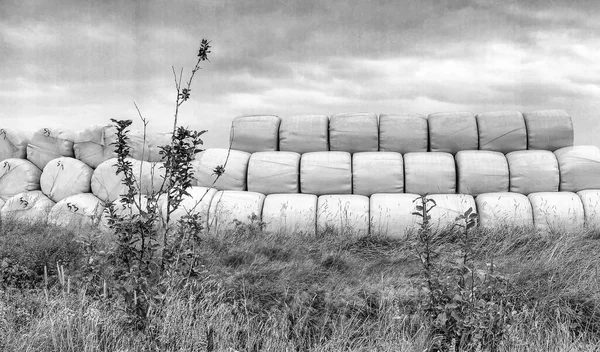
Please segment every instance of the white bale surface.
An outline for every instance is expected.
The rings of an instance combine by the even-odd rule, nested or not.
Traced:
[[[46,165],[42,173],[40,180],[40,185],[42,192],[54,202],[58,202],[63,199],[70,196],[81,193],[91,193],[91,180],[93,173],[93,169],[81,161],[70,157],[62,157],[53,160]]]
[[[582,202],[577,194],[570,192],[540,192],[527,195],[532,205],[535,228],[542,230],[550,230],[552,229],[560,231],[565,230],[576,230],[584,226],[585,220],[584,210]]]
[[[454,154],[462,150],[478,150],[478,135],[477,124],[474,114],[467,112],[449,112],[447,113],[438,113],[429,115],[428,120],[430,151],[435,152],[446,152]]]
[[[508,226],[518,226],[529,227],[534,225],[532,207],[528,197],[522,194],[507,192],[500,192],[498,193],[489,193],[481,194],[476,197],[477,211],[479,218],[479,225],[485,228],[500,228]]]
[[[106,161],[101,164],[95,169],[91,178],[91,190],[94,195],[104,201],[114,201],[122,196],[121,195],[127,193],[127,187],[122,184],[124,177],[123,173],[116,174],[117,169],[116,164],[118,159],[114,158]],[[136,184],[136,189],[142,194],[150,194],[159,190],[162,185],[165,170],[162,163],[153,163],[127,158],[132,164],[132,170]],[[140,179],[140,167],[142,170],[142,176]]]
[[[271,194],[266,196],[262,211],[262,219],[266,225],[265,230],[271,233],[275,233],[283,235],[292,235],[297,234],[316,235],[317,207],[317,196],[310,194]]]
[[[457,168],[458,180],[457,193],[466,194],[470,194],[476,196],[482,193],[505,192],[509,192],[509,173],[508,164],[505,156],[501,152],[478,150],[470,150],[468,151],[459,151],[455,157]]]
[[[14,158],[27,159],[27,146],[29,142],[29,135],[24,132],[10,129],[0,129],[0,161],[7,159]]]
[[[217,192],[217,190],[213,188],[193,186],[186,191],[190,194],[188,196],[184,196],[178,207],[171,213],[169,221],[170,226],[176,226],[178,221],[184,216],[190,214],[200,214],[203,228],[206,229],[208,225],[208,213],[211,201]],[[167,219],[167,197],[166,194],[159,198],[159,205],[163,221],[166,223]]]
[[[111,126],[107,125],[102,126],[96,125],[78,132],[75,137],[73,146],[75,158],[82,161],[90,167],[95,168],[107,159],[104,154],[106,148],[105,139],[105,131]]]
[[[149,149],[147,141],[143,131],[136,130],[132,130],[127,134],[128,140],[128,145],[130,148],[130,152],[129,156],[134,159],[148,161],[149,159]],[[105,140],[104,159],[106,160],[118,157],[115,151],[117,139],[117,127],[111,126],[104,131],[105,135]]]
[[[300,154],[293,152],[256,152],[251,155],[248,165],[247,180],[247,187],[248,191],[258,192],[266,195],[277,193],[299,193],[299,187],[300,159]]]
[[[404,172],[403,159],[401,153],[391,152],[359,152],[352,155],[353,194],[357,194],[369,196],[376,193],[403,193],[404,189]]]
[[[350,153],[339,151],[333,151],[329,152],[314,152],[302,154],[300,172],[301,192],[318,195],[329,194],[348,194],[352,193],[352,162]]]
[[[523,115],[517,111],[500,111],[477,114],[476,118],[479,135],[479,149],[507,153],[518,150],[527,150],[527,132]]]
[[[415,152],[413,153],[408,153],[404,155],[404,171],[405,181],[404,188],[406,193],[422,194],[436,194],[456,193],[456,170],[454,158],[451,153],[437,152]]]
[[[210,205],[208,221],[209,223],[208,228],[211,233],[219,235],[224,235],[231,231],[235,230],[236,226],[234,220],[236,220],[243,224],[250,224],[253,215],[260,220],[262,215],[262,210],[265,197],[263,194],[245,191],[219,191],[214,196]]]
[[[172,133],[147,133],[148,155],[148,161],[153,162],[159,162],[163,161],[161,153],[161,149],[159,147],[171,144],[172,140]]]
[[[369,224],[370,220],[369,211],[370,206],[368,197],[360,195],[323,195],[318,197],[317,220],[317,234],[323,234],[328,228],[337,233],[354,236],[364,236],[369,234]]]
[[[57,203],[52,208],[48,216],[48,221],[52,224],[70,229],[75,230],[98,225],[102,216],[104,207],[101,201],[91,193],[85,193],[68,197]]]
[[[426,117],[418,114],[402,115],[398,114],[382,114],[379,118],[379,151],[397,152],[404,154],[410,152],[424,152],[428,151],[428,123]]]
[[[372,113],[345,113],[331,116],[329,124],[329,143],[331,151],[343,151],[351,153],[370,151],[378,151],[379,147],[379,136],[378,118],[376,114]]]
[[[41,171],[49,161],[62,156],[69,157],[74,157],[73,143],[75,138],[75,132],[66,130],[57,129],[43,128],[34,133],[27,147],[27,159],[34,163]]]
[[[371,234],[405,238],[408,231],[417,230],[419,226],[420,218],[412,214],[416,209],[416,205],[420,205],[420,200],[414,201],[421,196],[415,194],[404,193],[400,194],[373,194],[370,198],[370,224]]]
[[[577,194],[580,198],[584,209],[585,221],[586,226],[593,228],[598,229],[600,228],[600,190],[586,190],[577,192]]]
[[[114,213],[117,217],[123,217],[127,218],[140,213],[139,208],[146,212],[148,204],[148,197],[145,195],[136,195],[134,200],[134,204],[126,204],[122,202],[120,198],[112,202]],[[112,231],[109,224],[110,220],[110,210],[107,203],[102,212],[98,226],[101,231],[108,233],[112,233]],[[160,212],[161,210],[159,207],[158,209]],[[162,212],[160,215],[163,216]]]
[[[40,190],[40,179],[42,171],[31,162],[26,159],[14,159],[7,159],[0,162],[0,199],[5,201],[9,198],[17,194],[28,191]]]
[[[573,126],[571,118],[569,114],[562,110],[539,110],[524,113],[523,115],[526,123],[528,139],[528,149],[535,150],[545,150],[554,151],[560,148],[573,146],[574,139]]]
[[[48,216],[52,208],[56,203],[43,194],[41,191],[31,191],[20,193],[8,199],[0,211],[0,214],[2,221],[12,220],[22,222],[28,222],[32,223],[41,222],[45,222],[48,220]]]
[[[560,173],[560,185],[559,189],[562,191],[575,192],[591,189],[600,189],[600,148],[593,146],[575,146],[560,148],[554,152],[558,161]]]
[[[132,169],[136,180],[136,186],[141,194],[149,195],[159,192],[164,182],[164,189],[167,189],[168,185],[165,181],[166,170],[164,167],[164,163],[160,162],[152,162],[136,160],[132,160],[133,165]]]
[[[279,132],[279,150],[296,152],[301,154],[309,152],[324,151],[329,151],[329,138],[328,134],[329,126],[329,118],[324,115],[301,115],[297,116],[284,117],[281,121]]]
[[[5,204],[5,201],[1,199],[0,200],[0,211]]]
[[[279,131],[281,120],[278,116],[270,115],[257,115],[255,116],[243,116],[237,117],[233,120],[230,133],[231,147],[233,149],[252,153],[262,151],[277,151],[279,142]]]
[[[219,190],[235,190],[242,191],[247,189],[247,177],[248,165],[251,154],[243,151],[218,148],[210,148],[203,151],[196,156],[196,160],[192,162],[194,170],[194,177],[197,186],[208,187],[213,187]],[[214,171],[217,166],[225,166],[225,172],[221,175],[213,186],[214,181],[217,177]]]
[[[460,215],[465,213],[470,207],[474,213],[477,211],[476,204],[473,196],[462,194],[432,194],[427,197],[435,201],[436,206],[432,208],[429,214],[431,218],[430,222],[433,228],[442,229],[457,224],[456,218]]]
[[[555,154],[549,151],[541,150],[526,150],[522,151],[517,151],[506,154],[510,176],[510,192],[520,193],[525,195],[538,192],[556,192],[559,188],[559,179],[560,177],[558,163]]]

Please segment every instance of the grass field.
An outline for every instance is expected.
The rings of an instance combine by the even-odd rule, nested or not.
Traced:
[[[423,276],[420,263],[409,240],[378,237],[357,237],[332,233],[317,237],[298,235],[270,235],[252,227],[242,228],[223,237],[202,236],[201,254],[204,275],[184,289],[173,289],[163,304],[149,312],[147,326],[135,328],[119,296],[108,287],[106,293],[98,294],[96,284],[87,282],[86,263],[95,260],[86,246],[91,238],[100,239],[95,245],[95,251],[111,251],[110,240],[90,230],[74,233],[42,224],[27,225],[3,223],[0,235],[0,350],[5,351],[417,351],[433,350],[437,337],[423,309]],[[600,285],[598,274],[600,259],[600,231],[584,230],[574,233],[538,233],[530,229],[503,228],[491,231],[474,230],[471,245],[477,267],[491,267],[509,281],[510,287],[503,294],[513,307],[508,321],[499,328],[501,340],[495,351],[596,351],[600,342]],[[440,233],[437,244],[441,254],[435,258],[443,275],[443,266],[450,263],[457,250],[455,233]],[[490,346],[477,346],[475,350],[490,351]]]

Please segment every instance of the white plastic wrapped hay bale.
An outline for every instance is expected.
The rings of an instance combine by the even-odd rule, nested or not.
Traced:
[[[324,151],[329,151],[329,118],[324,115],[302,115],[298,116],[284,117],[281,121],[279,132],[279,150],[296,152],[301,154],[309,152]]]
[[[40,179],[42,172],[31,162],[26,159],[14,159],[7,159],[0,162],[0,199],[5,201],[9,198],[17,194],[28,191],[40,190]]]
[[[256,152],[251,155],[248,165],[247,182],[248,191],[258,192],[266,195],[277,193],[299,193],[299,187],[300,154],[293,152]]]
[[[198,186],[207,187],[214,187],[219,190],[237,190],[241,191],[246,190],[248,165],[251,154],[243,151],[218,148],[210,148],[203,151],[196,156],[196,160],[192,162],[194,170],[194,178]],[[225,166],[225,171],[218,179],[214,171],[219,166]],[[213,186],[216,178],[217,180]]]
[[[296,234],[315,235],[316,231],[317,196],[310,194],[271,194],[266,196],[263,207],[262,214],[262,219],[266,225],[265,230],[271,233],[275,233],[283,235],[292,235]]]
[[[559,190],[564,191],[575,192],[590,189],[600,189],[600,148],[593,146],[575,146],[558,149],[554,152],[558,161],[560,173],[560,185]]]
[[[75,157],[94,169],[95,168],[107,159],[104,154],[106,148],[105,139],[105,131],[111,126],[107,125],[102,126],[96,125],[78,132],[75,137],[73,148]]]
[[[102,163],[95,169],[91,178],[91,190],[94,195],[104,201],[113,201],[121,197],[121,195],[127,193],[127,187],[122,184],[124,177],[122,172],[117,175],[117,159],[113,158]],[[136,182],[136,189],[142,194],[148,195],[154,192],[158,192],[163,185],[163,181],[165,173],[163,163],[152,163],[128,158],[127,160],[131,162],[133,175]],[[142,172],[140,177],[140,168]],[[169,186],[166,183],[165,187]]]
[[[519,111],[501,111],[499,112],[491,112],[478,114],[476,117],[479,137],[479,149],[484,150],[497,151],[505,154],[514,151],[527,149],[527,133],[523,116]]]
[[[195,186],[188,189],[189,196],[184,196],[178,207],[170,215],[169,223],[176,226],[177,222],[184,216],[188,214],[199,214],[201,217],[202,225],[205,230],[208,226],[208,213],[211,201],[217,192],[217,190],[213,188]],[[167,222],[167,199],[166,195],[162,195],[159,200],[159,206],[161,210],[161,214],[164,222]]]
[[[172,141],[172,133],[147,133],[148,155],[148,161],[153,162],[163,162],[160,146],[170,145]]]
[[[243,116],[237,117],[233,120],[230,133],[231,147],[233,149],[252,153],[262,151],[277,151],[279,142],[279,131],[281,120],[278,116],[270,115],[256,115],[254,116]]]
[[[359,152],[352,155],[352,176],[353,194],[357,194],[369,196],[375,193],[403,193],[404,189],[404,172],[403,159],[401,154],[394,152]]]
[[[430,151],[435,152],[446,152],[454,154],[462,150],[478,150],[478,135],[477,124],[474,114],[467,112],[449,112],[447,113],[437,113],[429,115],[428,120],[429,135]]]
[[[333,233],[354,236],[364,236],[369,234],[369,227],[370,219],[369,212],[370,206],[368,197],[360,195],[348,195],[343,194],[339,195],[323,195],[318,197],[317,218],[317,234],[325,234],[329,231],[333,231]]]
[[[410,152],[426,152],[428,149],[429,138],[428,137],[428,123],[426,117],[418,114],[381,114],[379,118],[379,151],[397,152],[404,154]]]
[[[29,223],[45,222],[48,220],[48,216],[55,203],[40,191],[31,191],[20,193],[8,199],[0,211],[2,221],[12,220],[22,222],[31,222]]]
[[[29,142],[29,136],[25,132],[9,129],[0,129],[0,161],[12,158],[27,159],[27,146]]]
[[[345,113],[331,116],[329,124],[329,145],[331,151],[343,151],[351,153],[370,151],[378,151],[379,147],[379,136],[378,118],[376,114],[372,113]]]
[[[128,145],[130,148],[130,152],[129,156],[134,159],[138,160],[149,161],[149,149],[147,141],[147,137],[145,137],[143,131],[136,130],[132,130],[127,134],[128,140]],[[105,130],[105,139],[104,160],[118,157],[115,151],[117,139],[117,131],[116,127],[112,126]]]
[[[598,229],[600,228],[600,190],[586,190],[577,192],[577,194],[580,198],[584,209],[585,221],[586,226],[593,228]]]
[[[68,197],[57,203],[52,208],[48,216],[48,221],[52,224],[73,230],[77,230],[88,227],[97,226],[100,221],[104,208],[102,201],[90,193],[85,193]]]
[[[506,154],[510,176],[510,192],[520,193],[526,195],[537,192],[556,192],[559,188],[559,171],[557,159],[553,152],[541,150],[526,150],[522,151],[517,151]]]
[[[124,217],[126,222],[131,216],[140,214],[140,209],[146,212],[148,205],[148,197],[145,195],[136,195],[134,199],[134,204],[126,204],[122,202],[120,198],[112,201],[112,207],[114,211],[114,215],[117,217]],[[101,231],[106,233],[110,233],[113,231],[110,228],[110,210],[108,204],[104,202],[105,206],[102,212],[98,226]],[[158,211],[161,211],[160,207]],[[163,216],[162,212],[160,215]]]
[[[210,205],[208,221],[209,223],[208,228],[210,233],[220,235],[224,235],[231,231],[235,230],[236,226],[235,219],[242,224],[250,224],[253,217],[260,221],[262,214],[262,210],[265,196],[261,193],[242,191],[219,191],[214,196]]]
[[[457,167],[458,181],[457,193],[468,194],[476,196],[482,193],[501,192],[508,192],[509,188],[509,173],[508,164],[506,158],[502,153],[493,151],[473,150],[471,151],[459,151],[455,158]]]
[[[371,234],[405,238],[408,231],[417,230],[419,225],[418,224],[420,218],[412,214],[416,210],[415,206],[421,204],[420,200],[416,200],[421,197],[417,194],[403,193],[401,194],[373,194],[370,198],[370,224]]]
[[[154,193],[158,193],[162,188],[167,189],[168,185],[165,181],[166,170],[164,167],[164,163],[160,162],[152,162],[136,160],[132,160],[132,170],[136,180],[136,186],[141,194],[150,195]]]
[[[428,196],[428,198],[433,200],[436,204],[429,213],[431,216],[431,224],[434,228],[441,229],[449,227],[457,223],[456,219],[459,215],[464,214],[470,207],[474,213],[477,212],[476,203],[473,196],[464,194],[433,194]]]
[[[49,161],[63,156],[68,157],[74,157],[73,144],[74,146],[75,133],[72,131],[57,129],[43,128],[34,133],[27,147],[27,158],[41,170],[42,170]]]
[[[562,110],[540,110],[523,113],[526,124],[528,140],[528,149],[535,150],[545,150],[554,151],[557,149],[573,145],[574,138],[572,121],[569,114]]]
[[[54,202],[58,202],[63,199],[70,196],[81,193],[91,193],[91,180],[93,173],[93,169],[81,161],[73,158],[65,157],[61,157],[51,161],[45,166],[40,179],[40,185],[42,192]]]
[[[555,230],[559,231],[568,230],[576,230],[584,226],[585,220],[583,205],[581,200],[577,194],[570,192],[540,192],[538,193],[532,193],[528,195],[533,210],[534,224],[537,229],[544,230]]]
[[[404,155],[404,169],[405,183],[404,188],[406,193],[422,194],[443,193],[456,193],[456,170],[454,158],[451,153],[437,152],[416,152],[412,153],[408,153]]]
[[[333,151],[331,152],[314,152],[302,154],[300,172],[301,192],[318,195],[329,194],[348,194],[352,193],[352,164],[350,152]]]
[[[527,196],[517,193],[503,192],[497,193],[489,193],[481,194],[476,197],[477,211],[479,218],[479,225],[486,228],[499,228],[509,226],[519,226],[528,227],[533,226],[533,216],[531,204]]]

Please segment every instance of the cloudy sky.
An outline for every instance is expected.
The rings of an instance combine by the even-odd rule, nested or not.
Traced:
[[[427,114],[444,111],[466,111],[529,110],[547,108],[564,109],[573,116],[576,143],[600,145],[600,31],[600,3],[596,0],[467,0],[323,1],[309,0],[287,1],[184,0],[154,1],[65,0],[61,1],[0,0],[0,125],[34,130],[43,127],[83,128],[93,124],[106,124],[110,118],[131,118],[141,128],[133,102],[137,103],[153,131],[170,131],[175,97],[172,67],[184,69],[184,77],[190,74],[201,38],[212,40],[212,54],[192,85],[192,99],[181,107],[181,124],[197,129],[209,129],[204,142],[209,147],[226,147],[231,119],[242,114],[332,114],[344,112],[415,113]]]

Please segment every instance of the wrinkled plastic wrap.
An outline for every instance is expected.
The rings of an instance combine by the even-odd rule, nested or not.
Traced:
[[[300,172],[301,192],[318,195],[329,194],[348,194],[352,193],[352,173],[351,156],[348,152],[336,151],[331,152],[314,152],[302,154]]]
[[[585,190],[577,192],[577,194],[581,199],[584,211],[585,221],[586,226],[595,229],[600,229],[600,190]]]
[[[370,220],[369,211],[370,206],[368,197],[360,195],[343,195],[323,195],[318,197],[317,220],[317,231],[319,235],[327,235],[330,231],[334,234],[339,234],[350,237],[357,237],[364,236],[369,234],[369,224]]]
[[[505,156],[501,152],[477,150],[475,151],[461,151],[457,153],[455,158],[457,167],[458,181],[457,193],[466,194],[470,194],[476,196],[482,193],[501,192],[509,192],[509,173],[508,164]]]
[[[177,222],[184,216],[188,214],[199,214],[203,229],[208,229],[208,215],[210,204],[217,191],[217,189],[205,187],[197,187],[195,186],[188,189],[189,196],[184,196],[178,207],[173,211],[169,217],[169,227],[177,226]],[[159,206],[161,210],[161,214],[164,222],[167,222],[167,197],[166,194],[160,197],[159,202]]]
[[[428,145],[429,141],[428,134],[428,123],[426,117],[418,114],[381,114],[379,118],[379,151],[396,152],[404,154],[410,152],[424,152],[428,151]]]
[[[406,193],[423,194],[436,194],[456,193],[456,170],[454,158],[451,153],[435,152],[417,152],[413,153],[408,153],[404,155],[404,171],[405,181],[404,188]]]
[[[432,194],[427,197],[435,201],[436,206],[432,208],[429,214],[431,218],[430,222],[433,228],[442,229],[456,224],[456,217],[466,212],[470,207],[475,214],[477,210],[475,201],[472,195],[458,194]]]
[[[248,165],[247,180],[247,187],[248,191],[258,192],[266,195],[277,193],[299,193],[300,154],[293,152],[256,152],[251,155]]]
[[[172,133],[150,133],[147,135],[148,153],[148,161],[153,162],[160,162],[164,161],[160,153],[161,151],[160,146],[170,145],[172,141]]]
[[[401,154],[394,152],[359,152],[352,155],[353,194],[357,194],[369,196],[375,193],[403,193],[404,189],[404,172],[403,159]]]
[[[406,238],[408,231],[416,231],[418,228],[418,223],[420,218],[412,214],[416,209],[416,205],[421,204],[418,194],[401,193],[399,194],[373,194],[370,198],[370,227],[372,235],[378,235],[403,238]]]
[[[46,128],[42,128],[34,133],[27,147],[27,158],[41,170],[42,170],[49,161],[63,156],[68,157],[74,157],[73,143],[75,139],[75,132],[67,130]]]
[[[99,165],[94,171],[91,180],[91,190],[94,195],[104,201],[113,201],[119,198],[128,192],[127,187],[122,184],[124,177],[123,173],[116,174],[117,169],[116,165],[117,159],[112,158]],[[132,171],[134,176],[136,189],[139,193],[148,195],[154,192],[158,192],[163,184],[165,170],[162,163],[154,163],[127,158],[132,164]],[[142,172],[140,177],[140,168]],[[167,183],[164,187],[168,187]]]
[[[209,222],[208,229],[211,234],[222,235],[228,234],[236,229],[236,224],[235,220],[242,224],[250,224],[254,221],[261,221],[263,204],[265,197],[263,194],[245,191],[219,191],[214,196],[211,202],[210,206],[208,222]]]
[[[42,192],[54,202],[58,202],[63,199],[70,196],[82,193],[91,193],[91,178],[93,174],[93,169],[81,161],[70,157],[62,157],[53,160],[47,164],[42,173],[40,180],[40,185]]]
[[[255,116],[245,116],[237,117],[233,120],[230,135],[232,149],[248,152],[250,153],[262,151],[277,151],[279,142],[279,129],[281,120],[278,116],[268,115],[257,115]]]
[[[324,151],[329,151],[329,118],[324,115],[302,115],[282,118],[279,131],[279,150],[296,152],[301,154],[309,152]]]
[[[11,220],[20,222],[35,223],[43,223],[48,220],[48,216],[55,203],[40,191],[30,191],[17,194],[7,200],[5,204],[0,209],[0,214],[2,221],[6,221]]]
[[[559,188],[559,172],[558,163],[555,154],[549,151],[539,150],[527,150],[525,151],[517,151],[506,154],[510,175],[510,192],[520,193],[526,195],[537,192],[556,192]]]
[[[138,160],[148,161],[149,155],[149,149],[147,141],[147,137],[145,137],[143,131],[136,130],[132,130],[127,134],[128,140],[128,145],[130,149],[129,157]],[[104,159],[106,160],[117,157],[116,151],[117,133],[117,129],[111,126],[104,131],[105,135],[105,140]]]
[[[378,151],[379,147],[378,137],[379,133],[378,118],[376,114],[370,113],[345,113],[331,116],[329,126],[329,143],[331,151],[343,151],[351,153],[370,151]]]
[[[533,227],[533,214],[531,204],[527,196],[517,193],[503,192],[497,193],[487,193],[478,195],[476,199],[477,208],[477,212],[479,216],[479,225],[485,228],[500,228],[509,226],[522,227]]]
[[[65,198],[53,206],[48,216],[48,221],[52,224],[74,230],[90,227],[97,227],[101,219],[104,207],[101,201],[91,193],[79,194]]]
[[[9,129],[0,129],[0,162],[6,159],[14,158],[27,159],[27,145],[28,145],[30,136],[25,132]]]
[[[145,195],[138,195],[135,196],[133,204],[126,204],[122,202],[120,198],[113,201],[111,201],[116,218],[123,217],[125,222],[132,217],[131,216],[140,214],[140,208],[143,211],[147,211],[148,205],[148,197]],[[98,227],[102,232],[109,233],[113,232],[110,228],[110,211],[108,203],[104,203],[105,206],[100,217]],[[160,207],[158,209],[160,217],[164,216]],[[161,224],[156,224],[157,228]]]
[[[569,114],[562,110],[540,110],[523,113],[527,129],[528,139],[528,149],[533,150],[545,150],[554,151],[560,148],[573,146],[574,139],[573,126],[571,118]]]
[[[429,133],[430,151],[435,152],[446,152],[454,154],[462,150],[478,150],[478,135],[477,124],[474,114],[467,112],[448,112],[446,113],[438,113],[429,115],[428,120]]]
[[[7,159],[0,162],[0,198],[4,201],[17,194],[28,191],[40,190],[40,179],[42,171],[29,161],[25,159],[14,159]]]
[[[585,222],[585,216],[582,202],[577,194],[570,192],[541,192],[528,194],[532,207],[535,227],[540,230],[572,231],[577,230],[583,227]]]
[[[498,111],[500,112],[479,113],[476,117],[479,135],[479,149],[484,150],[497,151],[505,154],[514,151],[527,149],[527,132],[523,115],[517,111]]]
[[[246,190],[247,184],[246,185],[247,177],[248,165],[251,154],[243,151],[218,148],[209,148],[198,154],[192,163],[194,170],[194,177],[197,186],[208,187],[213,187],[219,190],[236,190],[241,191]],[[221,175],[213,186],[216,178],[215,170],[218,166],[225,166],[225,172]]]
[[[92,126],[79,132],[75,135],[73,148],[75,157],[94,169],[95,168],[107,159],[104,154],[106,149],[105,138],[105,131],[111,126],[107,125],[102,126],[96,125],[98,126]]]
[[[316,232],[317,200],[317,196],[310,194],[271,194],[266,196],[262,211],[262,220],[266,224],[265,231],[282,235],[296,235],[301,234],[314,236]]]
[[[560,185],[559,189],[562,191],[576,192],[591,189],[600,189],[600,148],[593,146],[576,146],[572,147],[567,147],[559,149],[554,152],[558,161],[560,173]]]

